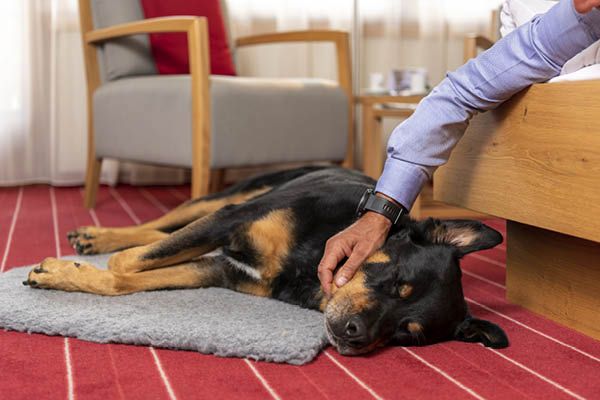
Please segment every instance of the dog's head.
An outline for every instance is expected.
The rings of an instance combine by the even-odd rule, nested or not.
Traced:
[[[471,317],[464,298],[461,282],[460,258],[469,253],[493,247],[503,241],[500,233],[477,221],[442,221],[430,219],[419,222],[408,222],[389,237],[385,245],[359,269],[352,280],[334,292],[325,309],[325,318],[327,333],[331,342],[341,354],[352,355],[365,353],[388,343],[403,345],[419,345],[448,340],[479,342],[491,347],[500,348],[508,346],[508,340],[502,329],[490,322]]]

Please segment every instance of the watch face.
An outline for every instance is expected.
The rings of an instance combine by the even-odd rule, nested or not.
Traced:
[[[359,202],[356,213],[358,218],[359,217],[364,213],[367,202],[373,192],[373,189],[367,189],[364,193]]]

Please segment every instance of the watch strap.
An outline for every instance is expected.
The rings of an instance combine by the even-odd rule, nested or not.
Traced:
[[[406,210],[402,207],[382,197],[376,195],[373,189],[367,189],[362,197],[357,210],[357,215],[359,216],[363,215],[367,211],[375,212],[384,216],[390,220],[395,225],[399,220],[402,215],[406,214]]]

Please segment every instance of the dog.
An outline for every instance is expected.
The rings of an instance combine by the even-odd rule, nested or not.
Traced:
[[[393,227],[384,245],[366,261],[347,284],[339,288],[333,283],[330,295],[325,295],[317,275],[317,270],[327,239],[355,222],[357,206],[365,190],[374,186],[375,181],[358,172],[336,167],[315,167],[311,166],[261,175],[241,182],[221,192],[186,202],[158,219],[135,227],[119,228],[83,227],[68,234],[68,239],[80,255],[120,251],[109,258],[107,271],[85,263],[48,258],[30,272],[24,284],[36,288],[77,291],[110,296],[152,290],[194,288],[215,286],[274,299],[323,312],[326,331],[331,344],[343,355],[363,354],[387,344],[406,345],[422,345],[449,340],[477,342],[496,349],[508,346],[507,335],[496,324],[470,316],[462,291],[459,261],[466,254],[495,246],[503,240],[501,234],[477,221],[427,219],[419,222],[405,217]]]

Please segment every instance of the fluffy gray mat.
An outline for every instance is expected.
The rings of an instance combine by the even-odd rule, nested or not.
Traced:
[[[244,357],[261,360],[294,364],[303,364],[312,360],[327,343],[322,314],[270,299],[256,297],[218,288],[145,292],[115,297],[34,289],[22,285],[31,267],[14,269],[0,275],[0,327],[11,330],[67,336],[100,343],[125,343],[195,351],[227,357]],[[90,257],[72,257],[99,266],[105,266],[108,255]]]

